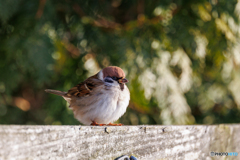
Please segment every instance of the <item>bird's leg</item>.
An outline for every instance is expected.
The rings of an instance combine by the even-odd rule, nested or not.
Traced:
[[[90,125],[95,126],[105,126],[107,124],[98,124],[97,122],[93,121],[92,122]]]
[[[124,124],[118,124],[117,124],[110,123],[106,125],[110,126],[122,126]]]

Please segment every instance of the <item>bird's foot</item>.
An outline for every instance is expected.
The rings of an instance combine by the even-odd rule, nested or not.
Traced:
[[[117,124],[110,123],[106,125],[110,126],[122,126],[124,124],[118,124]]]
[[[98,124],[97,122],[93,121],[92,122],[90,125],[95,126],[122,126],[124,124],[115,124],[111,123],[107,124]]]
[[[106,126],[106,124],[98,124],[98,123],[94,121],[89,125],[96,126]]]

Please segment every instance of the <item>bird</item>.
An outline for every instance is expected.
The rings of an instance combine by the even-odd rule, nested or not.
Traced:
[[[125,77],[125,73],[120,67],[114,66],[109,66],[104,68],[94,75],[88,78],[82,82],[68,90],[68,92],[66,92],[50,89],[46,89],[45,92],[55,94],[61,96],[70,104],[69,108],[73,110],[74,117],[80,122],[85,125],[103,126],[107,125],[114,126],[120,126],[123,124],[115,124],[113,123],[121,117],[125,113],[130,101],[130,93],[128,88],[125,83],[129,82]]]

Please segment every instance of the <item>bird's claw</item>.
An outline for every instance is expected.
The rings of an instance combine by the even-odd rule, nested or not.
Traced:
[[[121,124],[117,124],[109,123],[108,126],[122,126],[124,124],[119,123]]]
[[[107,124],[98,124],[98,123],[94,121],[89,125],[96,126],[122,126],[124,124],[115,124],[111,123]]]
[[[96,126],[106,126],[106,124],[98,124],[98,123],[94,121],[89,125]]]

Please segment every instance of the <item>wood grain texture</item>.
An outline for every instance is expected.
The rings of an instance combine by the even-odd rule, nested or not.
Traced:
[[[212,159],[209,154],[210,151],[225,152],[236,152],[240,153],[240,125],[218,125],[206,126],[204,125],[186,126],[112,126],[108,127],[100,126],[93,127],[89,126],[32,126],[0,125],[0,159],[69,159],[73,160],[77,159],[81,160],[94,159],[114,159],[122,155],[132,155],[141,160],[154,159]],[[227,157],[227,159],[240,159],[240,155],[238,157]],[[217,159],[226,159],[226,157],[214,157]]]

